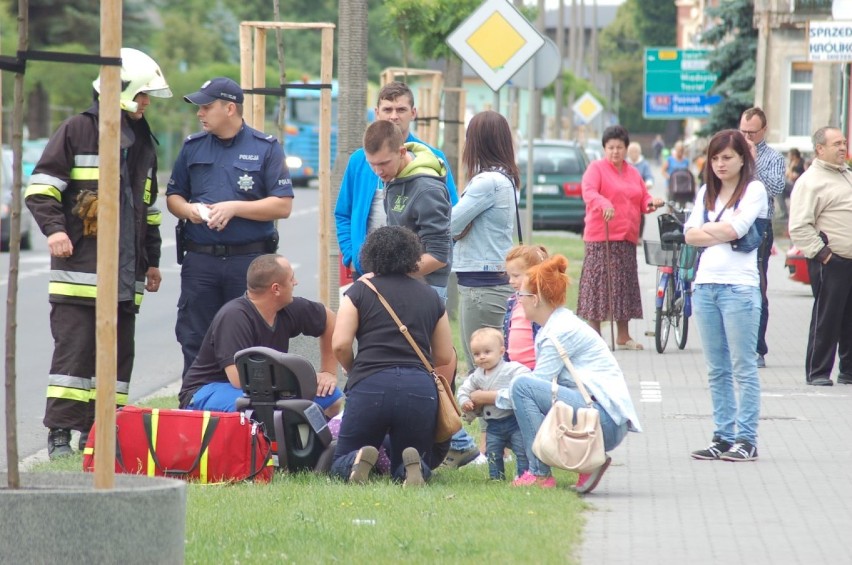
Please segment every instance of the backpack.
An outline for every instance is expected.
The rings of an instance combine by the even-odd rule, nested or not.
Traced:
[[[671,172],[669,179],[669,193],[673,196],[689,196],[691,199],[695,194],[695,181],[694,177],[690,171],[686,169],[679,169]]]

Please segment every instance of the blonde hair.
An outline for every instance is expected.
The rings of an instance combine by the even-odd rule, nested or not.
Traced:
[[[522,260],[527,268],[537,265],[548,258],[549,254],[547,250],[544,246],[526,245],[517,245],[510,249],[505,258],[506,263],[515,260]]]
[[[475,330],[470,337],[470,343],[473,344],[474,340],[481,339],[483,340],[492,339],[496,340],[500,346],[503,346],[504,340],[502,331],[492,327],[485,327]]]

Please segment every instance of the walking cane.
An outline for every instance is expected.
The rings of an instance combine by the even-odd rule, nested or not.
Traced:
[[[607,278],[608,298],[610,317],[611,343],[612,351],[615,351],[616,347],[615,340],[615,323],[614,318],[613,295],[612,269],[611,265],[609,229],[608,224],[609,220],[605,220],[605,236],[606,264]]]

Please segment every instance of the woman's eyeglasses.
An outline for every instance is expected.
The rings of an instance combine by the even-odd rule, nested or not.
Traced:
[[[527,297],[536,296],[534,293],[519,291],[515,293],[517,297]]]

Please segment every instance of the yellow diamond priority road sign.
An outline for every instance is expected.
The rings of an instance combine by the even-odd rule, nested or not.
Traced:
[[[576,101],[572,108],[576,114],[582,118],[584,123],[588,123],[596,117],[603,109],[603,107],[597,99],[588,92],[586,92]]]
[[[507,0],[487,0],[456,29],[448,36],[447,43],[483,80],[494,91],[498,90],[544,45],[544,39],[526,18]]]

